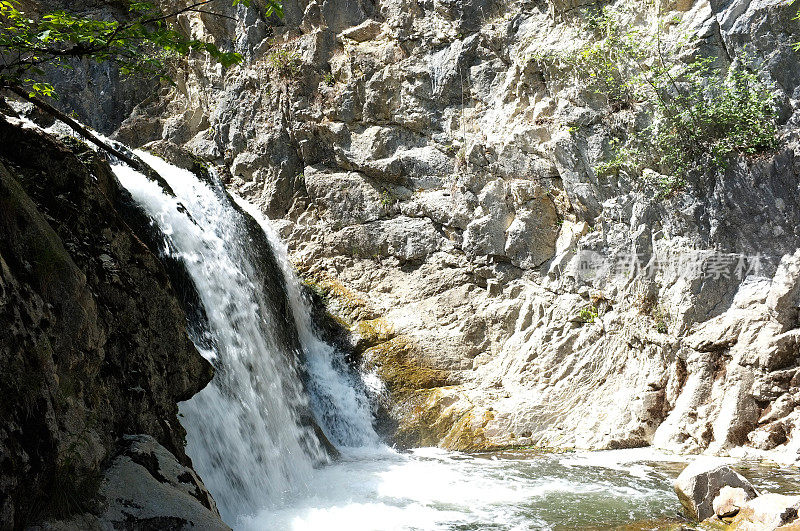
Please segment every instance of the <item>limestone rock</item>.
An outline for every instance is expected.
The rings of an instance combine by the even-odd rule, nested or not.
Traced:
[[[726,465],[700,460],[695,460],[686,467],[675,481],[673,485],[681,503],[691,517],[697,520],[703,520],[716,514],[713,505],[715,499],[719,496],[723,487],[730,487],[743,490],[746,496],[752,498],[756,496],[756,490],[749,481]]]
[[[380,22],[370,19],[355,27],[349,28],[341,33],[340,36],[344,38],[351,39],[357,42],[364,42],[375,38],[381,33],[382,25]]]
[[[752,531],[773,530],[789,524],[798,523],[798,511],[800,511],[800,496],[790,496],[772,493],[767,493],[752,499],[743,506],[731,524],[731,530]]]
[[[517,210],[514,219],[506,232],[506,239],[504,251],[505,256],[508,256],[512,264],[524,269],[529,269],[539,266],[554,256],[557,233],[557,218],[555,208],[549,200],[530,201],[524,209]]]
[[[430,256],[446,243],[430,220],[399,217],[388,220],[382,220],[343,228],[329,236],[331,246],[341,253],[352,257],[369,258],[385,256],[392,256],[398,259],[401,263],[418,262]]]
[[[752,499],[752,496],[748,495],[747,491],[740,487],[733,487],[726,485],[720,489],[719,494],[713,500],[712,505],[714,513],[717,517],[724,518],[735,516],[748,500]]]
[[[336,224],[347,225],[362,224],[375,221],[389,216],[393,213],[396,201],[394,190],[378,183],[373,180],[355,172],[343,173],[330,173],[321,168],[307,167],[304,173],[305,186],[310,198],[318,208],[324,211],[326,216]]]

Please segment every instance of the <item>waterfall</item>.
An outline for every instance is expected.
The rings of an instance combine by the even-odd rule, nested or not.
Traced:
[[[319,338],[312,323],[310,301],[303,294],[300,281],[290,264],[287,249],[275,230],[267,221],[258,209],[237,196],[233,195],[237,204],[259,224],[270,243],[282,272],[289,302],[304,355],[305,367],[308,373],[308,387],[312,408],[329,440],[341,449],[380,446],[381,441],[373,429],[371,407],[363,390],[361,375],[350,372],[341,354],[331,345]]]
[[[288,261],[285,247],[257,210],[239,198],[232,198],[213,176],[206,180],[139,150],[135,153],[158,173],[176,194],[171,196],[161,186],[127,165],[113,166],[118,179],[164,237],[159,250],[164,258],[181,262],[192,282],[201,308],[190,319],[190,335],[201,352],[217,369],[211,384],[180,407],[181,421],[187,432],[187,454],[215,498],[224,519],[229,522],[305,492],[315,467],[329,463],[330,453],[325,446],[332,443],[341,449],[381,445],[372,427],[371,410],[357,375],[348,369],[340,353],[319,338],[311,321],[309,304]]]

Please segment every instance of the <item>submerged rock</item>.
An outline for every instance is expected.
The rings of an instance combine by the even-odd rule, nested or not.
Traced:
[[[698,520],[704,520],[715,515],[714,502],[724,487],[731,487],[743,490],[748,499],[756,496],[756,490],[749,481],[728,466],[702,460],[697,460],[688,465],[675,481],[673,485],[681,503],[691,518]]]

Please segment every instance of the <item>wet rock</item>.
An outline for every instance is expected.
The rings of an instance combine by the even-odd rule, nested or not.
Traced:
[[[213,499],[195,472],[190,468],[180,464],[174,456],[150,436],[127,436],[120,454],[111,463],[105,472],[99,494],[107,502],[99,516],[101,526],[119,529],[135,521],[139,526],[147,525],[152,527],[178,529],[192,528],[225,530],[230,528],[222,522]]]
[[[726,465],[721,465],[703,460],[695,460],[686,467],[675,481],[673,485],[679,499],[689,516],[697,520],[703,520],[715,515],[714,501],[720,494],[724,486],[743,490],[746,496],[752,498],[756,497],[756,490],[749,481]]]
[[[212,378],[212,366],[200,356],[187,335],[185,316],[163,266],[121,218],[112,201],[119,195],[110,166],[81,143],[66,144],[36,130],[16,127],[11,118],[0,117],[0,256],[0,393],[5,397],[0,404],[0,528],[14,528],[97,509],[98,480],[107,461],[113,457],[119,437],[127,433],[147,434],[174,455],[173,460],[189,465],[184,450],[184,431],[177,419],[177,402],[188,399]]]

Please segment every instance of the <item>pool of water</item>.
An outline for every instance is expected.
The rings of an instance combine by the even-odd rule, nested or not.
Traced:
[[[317,470],[313,479],[302,492],[295,491],[257,514],[241,518],[233,525],[238,529],[313,530],[557,530],[675,530],[695,527],[681,515],[681,507],[672,488],[672,481],[693,457],[674,456],[645,449],[554,454],[518,451],[483,454],[468,454],[425,448],[402,453],[389,450],[347,451],[339,462]],[[730,464],[763,491],[800,495],[800,471],[796,468],[718,459]]]
[[[387,451],[348,453],[336,464],[319,469],[304,493],[293,493],[258,514],[239,519],[235,527],[243,529],[340,530],[444,530],[611,529],[632,524],[638,529],[669,529],[681,524],[680,506],[670,483],[685,464],[684,460],[635,450],[557,454],[538,454],[531,452],[512,452],[471,455],[427,448],[405,453]]]

